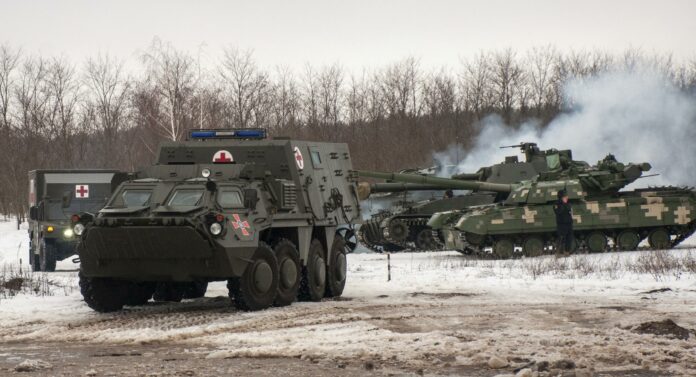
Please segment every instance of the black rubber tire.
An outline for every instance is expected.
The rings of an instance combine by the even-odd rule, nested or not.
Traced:
[[[291,304],[297,300],[301,277],[302,268],[300,262],[299,253],[295,245],[290,241],[286,239],[281,239],[275,245],[273,249],[278,262],[279,276],[279,280],[277,294],[274,303],[275,306],[286,306]]]
[[[326,289],[326,265],[324,248],[319,240],[315,239],[311,242],[308,254],[306,264],[303,268],[299,294],[298,298],[302,301],[320,301],[324,296]]]
[[[152,297],[155,291],[156,287],[156,283],[144,282],[139,283],[129,283],[128,288],[128,293],[125,299],[125,305],[132,306],[137,306],[146,304]]]
[[[185,283],[183,289],[183,299],[195,299],[199,298],[204,297],[208,286],[208,282],[204,281],[193,281],[195,282]]]
[[[340,297],[342,294],[346,283],[347,267],[345,241],[340,238],[335,238],[329,254],[329,265],[327,266],[326,279],[326,286],[325,297]]]
[[[185,283],[171,282],[160,282],[156,284],[156,288],[154,292],[153,297],[154,301],[159,302],[180,302],[183,298],[185,286]]]
[[[263,310],[273,305],[277,293],[279,281],[278,262],[272,250],[266,244],[261,244],[256,250],[252,258],[252,262],[249,263],[241,277],[237,279],[229,279],[228,284],[229,292],[234,301],[236,307],[242,310],[249,311]],[[270,281],[264,289],[259,289],[259,284],[264,284],[258,280],[256,276],[258,269],[262,269],[265,273],[269,274]]]
[[[122,309],[126,302],[128,285],[126,282],[108,278],[90,278],[84,277],[80,272],[79,277],[79,284],[81,293],[87,305],[95,311],[104,313],[117,311]]]
[[[39,257],[40,261],[40,270],[46,272],[54,272],[56,268],[57,257],[57,250],[53,244],[44,242],[41,248]]]

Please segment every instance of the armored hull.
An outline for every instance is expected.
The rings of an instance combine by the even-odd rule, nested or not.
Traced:
[[[635,250],[644,239],[652,249],[671,249],[695,232],[696,226],[693,215],[696,208],[696,198],[693,190],[669,187],[663,187],[622,192],[613,197],[593,198],[589,197],[572,201],[575,249],[591,252],[601,252],[612,249],[621,250]],[[508,258],[520,253],[527,256],[534,256],[554,251],[556,244],[556,225],[553,204],[531,204],[517,206],[497,205],[479,207],[463,213],[444,213],[433,217],[432,224],[439,223],[448,249],[454,249],[465,253],[486,254],[489,250],[497,258]]]

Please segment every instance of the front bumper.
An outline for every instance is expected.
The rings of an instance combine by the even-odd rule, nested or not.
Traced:
[[[188,281],[205,278],[223,278],[240,276],[246,266],[246,262],[238,257],[252,254],[255,248],[235,248],[234,255],[214,241],[208,238],[190,226],[124,226],[106,227],[92,226],[87,229],[78,248],[83,274],[89,277],[111,277],[142,281]]]

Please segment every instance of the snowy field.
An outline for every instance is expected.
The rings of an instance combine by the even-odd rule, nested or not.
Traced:
[[[57,273],[31,275],[45,287],[39,292],[0,296],[0,350],[6,345],[56,344],[131,345],[170,345],[199,349],[201,359],[242,358],[268,359],[287,357],[318,362],[365,366],[364,372],[377,374],[486,375],[510,374],[531,375],[524,367],[549,375],[545,370],[560,373],[574,365],[574,375],[696,375],[696,333],[692,332],[688,339],[641,333],[636,328],[647,322],[670,319],[685,329],[696,329],[696,250],[685,248],[668,252],[639,252],[533,258],[503,261],[475,261],[453,252],[433,253],[405,253],[391,255],[391,281],[387,281],[387,257],[381,254],[350,254],[348,283],[342,299],[317,303],[296,303],[289,307],[250,313],[238,312],[229,302],[224,283],[212,283],[205,298],[177,304],[150,304],[111,314],[96,314],[83,303],[77,287],[76,266],[69,261],[61,263]],[[0,270],[16,272],[18,257],[25,259],[26,230],[16,231],[11,223],[0,223]],[[0,351],[0,367],[9,363],[13,354]]]

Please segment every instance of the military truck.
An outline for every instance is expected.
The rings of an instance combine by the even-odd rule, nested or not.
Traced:
[[[363,245],[374,251],[387,251],[394,252],[406,250],[423,251],[443,250],[440,234],[434,233],[427,223],[431,216],[435,213],[466,208],[503,201],[507,198],[507,193],[484,190],[456,195],[450,190],[458,188],[449,185],[404,183],[387,179],[388,183],[373,183],[361,182],[358,190],[363,201],[375,193],[398,192],[439,193],[429,197],[414,201],[404,200],[391,205],[376,213],[361,225],[358,231],[358,238]],[[551,171],[556,172],[589,166],[586,162],[573,160],[572,151],[555,149],[541,150],[536,143],[524,142],[517,145],[505,146],[500,148],[519,148],[525,157],[525,161],[519,161],[516,155],[506,157],[503,162],[478,169],[475,173],[452,174],[451,179],[458,181],[480,181],[509,184],[531,179],[541,173]],[[425,177],[430,175],[410,172],[401,172],[396,175],[411,175]],[[363,176],[368,177],[369,172],[364,172]],[[448,190],[451,195],[442,195]]]
[[[187,141],[161,143],[155,164],[139,172],[134,178],[120,185],[103,209],[94,214],[82,213],[75,217],[74,232],[80,236],[79,255],[81,261],[80,286],[85,301],[94,310],[104,312],[120,310],[124,305],[142,305],[152,297],[157,300],[180,301],[187,289],[193,289],[200,297],[209,281],[227,281],[230,297],[241,310],[258,310],[270,307],[289,305],[297,299],[318,301],[325,297],[337,297],[342,294],[346,281],[346,254],[350,251],[341,231],[361,218],[355,181],[349,173],[353,167],[347,144],[303,141],[281,138],[267,139],[264,129],[191,130]]]
[[[28,260],[34,271],[55,271],[56,262],[74,255],[77,241],[72,229],[71,219],[72,214],[85,211],[95,212],[103,207],[114,189],[118,184],[126,179],[126,173],[115,170],[81,170],[33,170],[28,173],[29,183],[29,256]]]

